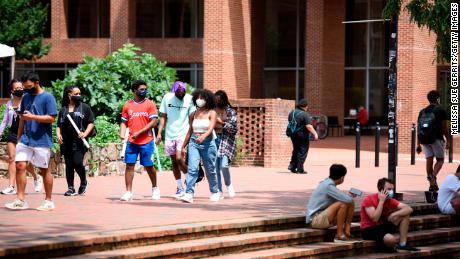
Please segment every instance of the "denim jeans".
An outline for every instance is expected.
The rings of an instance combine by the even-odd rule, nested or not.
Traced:
[[[197,136],[193,133],[188,146],[188,168],[186,193],[192,194],[194,193],[195,185],[198,175],[199,164],[201,159],[203,160],[204,167],[210,190],[211,193],[215,193],[219,192],[217,182],[217,178],[215,165],[216,161],[217,150],[215,142],[210,135],[200,144],[195,143]]]
[[[218,185],[219,191],[222,192],[222,181],[221,172],[222,172],[224,179],[225,185],[228,186],[231,184],[231,180],[229,168],[229,160],[228,156],[224,155],[222,156],[224,157],[217,157],[216,162],[217,181]],[[221,135],[218,135],[215,141],[218,150],[220,143],[221,139]]]

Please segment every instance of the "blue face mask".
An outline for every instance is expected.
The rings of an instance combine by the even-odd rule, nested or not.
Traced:
[[[141,90],[137,92],[137,96],[142,99],[143,99],[147,96],[148,92],[147,90]]]

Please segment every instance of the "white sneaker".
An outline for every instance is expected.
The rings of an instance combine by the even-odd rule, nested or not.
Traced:
[[[214,202],[216,202],[220,200],[221,199],[223,199],[223,196],[221,192],[216,192],[218,193],[214,193],[210,196],[210,200]]]
[[[43,177],[41,175],[37,174],[37,180],[34,181],[34,188],[35,192],[41,192],[43,185]]]
[[[22,201],[19,199],[15,199],[13,202],[5,204],[5,207],[12,210],[24,210],[29,208],[28,203],[26,201]]]
[[[54,202],[46,200],[36,209],[39,211],[50,211],[55,209],[55,207]]]
[[[188,193],[186,193],[179,199],[181,200],[188,203],[193,203],[193,195]]]
[[[185,195],[185,193],[184,189],[177,188],[176,193],[174,196],[176,199],[179,199]]]
[[[12,194],[16,194],[16,191],[14,187],[12,186],[8,186],[8,187],[1,191],[0,193],[3,194],[9,195]]]
[[[160,200],[161,196],[160,193],[160,191],[159,187],[153,187],[152,190],[152,199],[155,200]]]
[[[231,183],[228,187],[227,185],[227,193],[229,198],[231,198],[235,197],[236,194],[232,184]]]
[[[122,201],[129,201],[133,199],[133,195],[132,192],[128,191],[119,199]]]

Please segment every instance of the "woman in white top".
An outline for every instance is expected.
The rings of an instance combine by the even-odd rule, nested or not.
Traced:
[[[217,183],[217,177],[215,165],[217,157],[217,148],[214,139],[215,134],[213,131],[216,123],[215,100],[214,94],[210,91],[205,89],[197,89],[192,94],[192,101],[197,107],[196,111],[191,114],[189,118],[189,130],[185,138],[182,148],[183,156],[187,151],[188,159],[188,167],[186,193],[180,199],[185,202],[192,203],[194,194],[194,187],[197,179],[200,160],[202,160],[205,168],[206,175],[211,193],[210,200],[215,202],[220,200],[223,196],[219,191]]]

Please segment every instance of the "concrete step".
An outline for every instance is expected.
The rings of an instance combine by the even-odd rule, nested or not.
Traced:
[[[212,257],[214,259],[228,259],[232,258],[245,259],[255,258],[260,259],[302,258],[389,258],[399,258],[428,257],[441,255],[445,258],[450,256],[454,256],[460,253],[460,241],[460,227],[444,228],[410,232],[407,238],[411,245],[415,245],[422,250],[418,252],[392,253],[373,253],[376,245],[375,241],[359,240],[345,243],[321,242],[310,244],[304,244],[249,252]]]
[[[239,252],[269,249],[276,247],[283,247],[308,243],[312,245],[303,246],[303,250],[299,254],[298,250],[293,257],[305,256],[302,252],[328,255],[335,256],[339,255],[344,256],[352,254],[369,252],[375,246],[373,242],[363,241],[358,241],[351,243],[344,244],[324,245],[318,248],[316,243],[331,240],[335,232],[328,230],[315,230],[307,228],[300,228],[286,230],[245,234],[194,240],[139,247],[91,253],[83,255],[86,258],[172,258],[176,257],[185,258],[195,258]],[[408,238],[412,245],[424,245],[434,243],[448,242],[460,240],[460,227],[445,227],[411,232]],[[247,257],[238,254],[232,256],[247,258],[260,258],[260,255],[253,257]],[[354,232],[358,231],[358,224],[353,227]],[[265,254],[265,251],[260,251],[261,254]],[[261,258],[272,258],[269,256]]]

